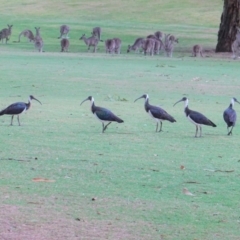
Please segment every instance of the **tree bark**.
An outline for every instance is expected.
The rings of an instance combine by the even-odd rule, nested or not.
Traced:
[[[236,33],[236,27],[239,26],[240,18],[240,0],[224,0],[223,12],[221,16],[221,21],[218,34],[218,42],[216,48],[216,52],[231,52],[231,47],[232,43],[235,39]]]

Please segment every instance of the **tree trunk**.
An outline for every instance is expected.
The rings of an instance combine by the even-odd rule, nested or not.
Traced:
[[[240,0],[224,0],[223,12],[221,16],[221,21],[218,34],[218,42],[216,48],[216,52],[231,52],[231,47],[232,43],[235,39],[236,33],[236,27],[239,26],[240,16]]]

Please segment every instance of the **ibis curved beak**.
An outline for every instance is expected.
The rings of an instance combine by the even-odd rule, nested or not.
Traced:
[[[240,103],[237,99],[236,102],[240,104]]]
[[[180,100],[176,102],[173,106],[174,106],[178,103],[183,101],[185,100],[181,99]]]
[[[37,101],[42,105],[42,104],[39,100],[32,96],[32,100],[33,99]]]
[[[143,94],[142,96],[134,100],[134,102],[135,102],[140,99],[142,98],[146,98],[145,97]]]
[[[81,102],[80,105],[83,105],[81,104],[88,100],[90,99],[88,98],[87,98]]]

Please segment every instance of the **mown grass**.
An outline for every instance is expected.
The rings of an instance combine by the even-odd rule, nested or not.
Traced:
[[[35,227],[36,231],[40,231],[54,222],[58,226],[49,239],[207,239],[239,239],[239,193],[238,189],[239,169],[239,155],[238,150],[240,130],[237,125],[231,137],[226,135],[227,131],[222,118],[222,112],[228,105],[232,96],[238,97],[239,90],[238,77],[239,62],[228,59],[209,58],[197,59],[190,58],[188,53],[181,51],[181,46],[189,48],[189,33],[194,29],[200,35],[205,28],[205,34],[201,43],[209,42],[209,47],[214,47],[214,28],[217,32],[218,17],[216,13],[217,1],[197,3],[200,10],[207,5],[215,24],[202,18],[201,24],[195,18],[198,12],[191,1],[182,1],[178,4],[172,1],[176,5],[162,4],[162,8],[167,12],[178,6],[181,18],[178,23],[180,27],[161,14],[155,3],[137,6],[144,14],[137,19],[138,14],[131,16],[133,2],[120,2],[118,6],[111,4],[106,9],[105,2],[65,2],[69,9],[66,16],[60,5],[54,10],[50,4],[46,11],[21,0],[26,5],[14,5],[8,2],[3,3],[12,19],[22,16],[24,20],[20,28],[16,23],[13,28],[18,29],[37,23],[42,26],[46,41],[46,52],[41,54],[33,52],[31,44],[26,43],[1,45],[0,80],[1,108],[17,101],[26,101],[31,93],[44,104],[34,103],[28,113],[20,116],[22,126],[18,128],[16,118],[13,127],[9,126],[10,116],[0,116],[1,133],[0,137],[1,145],[0,153],[1,159],[0,184],[2,205],[14,205],[19,207],[20,212],[11,224],[15,224],[17,233],[26,225]],[[163,22],[163,26],[182,34],[183,42],[179,44],[172,59],[161,56],[153,57],[124,53],[119,56],[108,56],[103,53],[103,43],[98,54],[86,53],[84,45],[78,42],[78,21],[77,16],[81,19],[81,28],[90,30],[98,21],[109,34],[118,25],[119,34],[124,36],[124,48],[140,33],[150,33],[149,26],[157,27],[156,16]],[[204,113],[216,124],[217,128],[203,127],[203,138],[194,138],[195,127],[184,119],[183,104],[172,105],[184,95],[190,98],[190,108]],[[152,104],[161,106],[177,119],[175,124],[163,122],[163,133],[155,133],[155,123],[150,120],[143,108],[143,100],[132,102],[143,93],[148,93]],[[96,120],[90,111],[88,101],[81,106],[80,102],[90,95],[94,96],[97,105],[108,108],[124,120],[123,124],[112,123],[104,134],[101,133],[101,123]],[[74,29],[70,35],[72,44],[70,53],[60,54],[57,40],[59,23],[67,19],[68,15]],[[35,9],[36,20],[30,23],[31,15],[22,14],[24,9]],[[97,5],[102,5],[100,13],[84,19]],[[38,176],[56,181],[39,183],[31,181]],[[181,192],[185,186],[196,196],[190,198]],[[182,21],[186,21],[186,16],[192,19],[184,26]],[[7,213],[0,218],[4,222],[8,217]],[[64,223],[57,224],[58,219],[66,219]],[[11,39],[18,36],[15,30]],[[60,235],[66,228],[68,233]],[[106,17],[112,18],[113,22],[108,21]],[[148,19],[146,26],[141,24]],[[185,170],[180,169],[181,165],[185,166]],[[56,18],[57,12],[62,18]],[[80,4],[82,11],[77,11]],[[223,172],[212,172],[219,169]],[[5,230],[0,228],[2,235]],[[7,20],[7,14],[2,17]]]

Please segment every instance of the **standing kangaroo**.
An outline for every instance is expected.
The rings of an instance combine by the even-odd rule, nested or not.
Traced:
[[[97,39],[93,36],[88,38],[87,39],[84,33],[81,38],[80,36],[80,39],[78,40],[83,40],[88,47],[88,51],[89,51],[91,46],[95,47],[94,48],[93,52],[96,52],[96,49],[99,42],[99,39]]]
[[[154,39],[155,43],[154,50],[154,54],[158,55],[160,52],[160,51],[163,47],[163,42],[159,39]]]
[[[40,27],[36,28],[38,27],[35,27],[36,31],[36,35],[34,41],[35,48],[38,49],[39,52],[42,52],[43,50],[43,41],[41,36],[40,35]]]
[[[121,39],[117,38],[113,38],[113,39],[115,42],[115,52],[116,54],[120,54],[121,52],[121,43],[122,43]]]
[[[144,51],[145,56],[148,52],[152,57],[154,53],[155,44],[155,40],[150,38],[146,38],[148,39],[144,40],[142,47],[142,48]]]
[[[159,39],[154,35],[149,35],[148,34],[147,39],[153,39],[155,42],[154,50],[154,54],[159,54],[161,49],[163,48],[163,43],[161,39]]]
[[[60,26],[60,36],[57,38],[59,39],[63,37],[64,34],[66,39],[67,37],[68,39],[68,34],[70,30],[70,27],[67,25],[64,25]]]
[[[167,57],[172,57],[172,55],[174,48],[174,44],[177,43],[178,43],[178,39],[173,36],[174,35],[168,34],[166,35],[165,36],[164,45],[164,49]]]
[[[162,40],[162,39],[164,35],[161,31],[157,31],[153,34],[160,40]]]
[[[30,43],[31,42],[34,42],[34,36],[31,30],[27,29],[25,30],[23,30],[19,35],[18,43],[19,41],[20,43],[20,39],[22,35],[28,39]]]
[[[105,40],[105,47],[106,53],[115,53],[115,50],[116,44],[114,39],[109,39]]]
[[[101,27],[97,27],[93,28],[92,32],[92,36],[98,39],[99,40],[101,40]]]
[[[236,38],[232,44],[231,48],[232,48],[233,55],[232,58],[235,59],[239,57],[240,49],[240,28],[237,27],[237,29]]]
[[[202,52],[202,47],[201,46],[197,44],[198,45],[194,45],[192,49],[192,57],[197,57],[199,54],[202,58],[203,57]]]
[[[144,41],[144,38],[137,38],[134,43],[133,45],[128,45],[127,53],[131,52],[129,51],[134,51],[139,53],[139,49],[141,49]]]
[[[68,52],[68,49],[70,44],[68,39],[67,38],[63,38],[61,41],[61,52],[65,52],[63,51]]]
[[[11,30],[13,25],[8,25],[7,24],[8,28],[5,28],[0,31],[0,41],[1,39],[3,44],[3,39],[6,39],[6,42],[5,42],[7,45],[7,40],[8,42],[10,35],[11,37]]]

